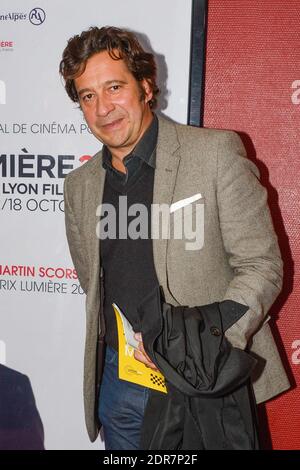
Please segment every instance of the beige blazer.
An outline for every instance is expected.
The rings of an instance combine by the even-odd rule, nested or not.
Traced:
[[[290,387],[268,323],[267,312],[280,291],[282,283],[282,262],[267,203],[267,193],[258,180],[259,174],[255,165],[246,158],[245,150],[239,136],[233,132],[184,126],[159,118],[159,125],[153,203],[168,205],[200,193],[202,199],[191,204],[204,203],[204,243],[202,248],[197,250],[186,250],[185,239],[153,239],[154,262],[158,279],[163,288],[167,302],[177,305],[182,304],[192,306],[230,299],[248,306],[249,310],[240,320],[229,329],[226,335],[235,347],[245,348],[246,343],[259,361],[252,381],[257,403],[267,400]],[[101,163],[102,156],[100,151],[87,163],[72,172],[66,177],[64,189],[66,231],[71,255],[82,287],[86,294],[86,335],[84,365],[84,400],[86,425],[91,442],[95,440],[99,431],[95,417],[95,381],[97,326],[100,302],[99,278],[100,274],[99,251],[99,240],[96,235],[96,225],[99,220],[96,214],[97,207],[102,201],[105,172]],[[170,217],[170,229],[173,222]]]

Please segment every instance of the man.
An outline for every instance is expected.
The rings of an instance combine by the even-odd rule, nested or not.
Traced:
[[[240,138],[234,132],[192,128],[172,123],[154,114],[158,89],[156,83],[156,69],[153,55],[145,52],[132,33],[111,27],[94,27],[69,40],[60,65],[67,93],[74,102],[78,102],[92,132],[104,145],[102,151],[82,167],[70,173],[64,182],[66,229],[70,251],[82,287],[87,295],[86,309],[87,321],[84,375],[84,395],[86,423],[90,439],[95,441],[100,427],[94,412],[99,398],[99,418],[103,426],[106,449],[138,449],[142,422],[149,393],[147,388],[118,379],[118,339],[112,303],[118,303],[132,324],[139,343],[139,351],[134,357],[153,369],[157,368],[143,348],[143,338],[137,309],[148,293],[158,285],[162,287],[166,303],[193,306],[232,300],[236,309],[246,308],[247,312],[225,334],[234,347],[249,350],[259,361],[252,379],[257,403],[265,401],[289,387],[267,320],[267,312],[281,289],[282,263],[266,200],[266,192],[258,180],[258,169],[246,157]],[[147,220],[147,235],[131,237],[120,232],[124,216],[124,195],[129,209],[142,204],[150,215],[154,204],[167,204],[174,218],[169,227],[175,224],[176,203],[190,205],[192,217],[199,205],[204,211],[204,242],[195,249],[187,248],[187,236],[151,238],[151,216]],[[99,310],[100,314],[100,334],[107,344],[99,397],[96,384],[97,343]],[[98,228],[99,216],[105,216],[98,207],[102,203],[114,207],[117,226]],[[128,233],[133,217],[126,219]],[[104,271],[104,296],[100,288]],[[116,236],[106,237],[108,232]]]

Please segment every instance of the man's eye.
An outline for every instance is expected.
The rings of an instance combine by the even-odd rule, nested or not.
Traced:
[[[82,100],[86,102],[91,100],[93,95],[90,93],[88,94],[83,96]]]
[[[112,87],[111,85],[111,90],[114,91],[116,91],[120,89],[121,88],[120,85],[113,85]]]

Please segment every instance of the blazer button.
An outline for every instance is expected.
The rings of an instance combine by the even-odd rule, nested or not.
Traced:
[[[221,332],[219,328],[215,326],[212,326],[210,329],[211,334],[215,336],[221,336],[222,333]]]

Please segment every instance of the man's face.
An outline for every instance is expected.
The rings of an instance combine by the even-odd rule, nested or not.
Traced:
[[[112,154],[120,158],[128,154],[135,146],[149,125],[152,119],[152,114],[148,102],[153,97],[149,85],[144,79],[141,84],[145,92],[143,98],[140,86],[123,60],[113,60],[106,50],[93,55],[87,62],[86,68],[83,74],[74,80],[81,107],[88,125],[94,135],[109,148]]]

